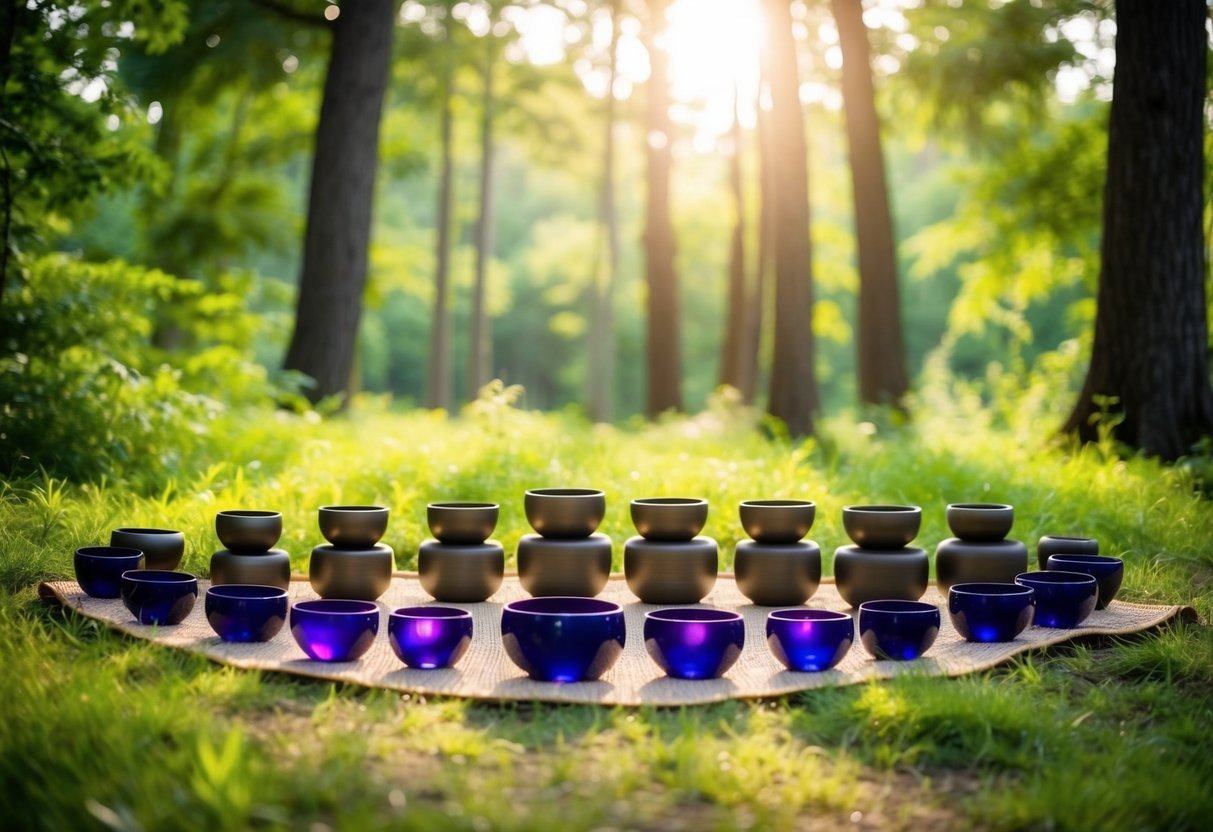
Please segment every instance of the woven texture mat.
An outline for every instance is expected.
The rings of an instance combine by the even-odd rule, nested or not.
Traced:
[[[401,606],[433,603],[412,574],[398,574],[379,603],[383,616],[379,635],[372,649],[357,662],[323,663],[307,659],[286,627],[271,641],[260,644],[222,643],[206,621],[201,596],[190,616],[181,625],[157,628],[138,624],[119,600],[92,599],[74,582],[43,583],[39,594],[130,635],[205,655],[220,663],[409,692],[492,700],[516,700],[617,705],[691,705],[737,698],[770,697],[814,688],[888,678],[907,673],[934,676],[955,676],[989,668],[1023,652],[1082,636],[1127,634],[1155,627],[1178,615],[1195,615],[1190,608],[1113,602],[1108,609],[1094,612],[1080,627],[1066,631],[1032,626],[1011,643],[967,644],[952,627],[945,609],[939,638],[924,657],[913,662],[874,661],[857,641],[836,669],[819,673],[787,672],[771,654],[765,640],[765,617],[771,608],[752,605],[738,590],[731,575],[722,575],[704,603],[743,612],[747,639],[740,659],[722,679],[689,681],[666,678],[646,653],[643,642],[643,615],[657,606],[638,603],[621,576],[614,576],[599,597],[619,602],[625,609],[627,628],[626,649],[617,664],[598,681],[565,684],[531,681],[506,657],[500,635],[501,604],[528,596],[511,575],[488,603],[448,605],[469,609],[474,615],[474,635],[471,647],[455,669],[427,670],[405,668],[388,646],[386,612]],[[808,606],[848,611],[832,583],[824,581]],[[295,579],[289,588],[292,602],[317,598],[306,580]],[[922,600],[941,605],[944,600],[933,586]],[[210,582],[199,579],[199,591],[202,596]]]

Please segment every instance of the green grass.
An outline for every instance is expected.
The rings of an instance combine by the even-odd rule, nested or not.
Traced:
[[[1091,533],[1128,563],[1123,598],[1152,603],[1189,603],[1206,619],[1213,615],[1213,510],[1184,471],[1137,459],[1122,461],[1099,446],[1069,454],[978,421],[936,414],[909,427],[860,430],[845,422],[828,423],[820,441],[799,445],[764,438],[743,413],[723,410],[631,430],[588,426],[571,418],[487,408],[462,420],[372,410],[322,423],[280,413],[251,418],[247,430],[230,438],[229,460],[150,497],[109,485],[68,485],[51,480],[0,485],[0,812],[6,828],[217,829],[261,828],[654,829],[828,828],[856,823],[887,828],[1199,828],[1213,813],[1213,630],[1191,623],[1144,637],[1075,645],[1026,656],[994,671],[954,680],[907,678],[762,702],[672,710],[474,704],[404,696],[234,670],[119,635],[35,600],[37,580],[71,576],[71,551],[104,540],[115,525],[167,525],[187,532],[186,568],[201,574],[214,547],[213,514],[228,507],[276,508],[284,513],[284,546],[301,572],[318,537],[314,508],[331,502],[378,502],[394,510],[389,536],[402,568],[414,567],[428,500],[474,498],[502,503],[498,535],[509,553],[526,529],[520,495],[528,486],[593,485],[609,493],[605,531],[619,541],[631,533],[626,501],[635,496],[695,494],[714,506],[706,532],[720,540],[725,566],[740,532],[734,505],[746,498],[800,496],[819,503],[813,536],[827,553],[844,541],[839,509],[850,502],[907,501],[924,505],[923,544],[947,537],[942,506],[951,501],[989,499],[1016,504],[1015,536],[1031,543],[1044,533]]]

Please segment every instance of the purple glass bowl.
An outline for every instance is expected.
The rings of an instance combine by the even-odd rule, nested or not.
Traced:
[[[1035,591],[1030,587],[1012,583],[973,583],[954,584],[948,591],[948,608],[950,619],[957,630],[967,641],[985,643],[1011,641],[1032,623],[1036,608]]]
[[[941,622],[940,610],[934,605],[919,601],[893,600],[866,601],[860,605],[858,618],[861,642],[867,651],[877,659],[912,660],[921,657],[936,640]]]
[[[149,625],[159,624],[166,625],[177,625],[187,617],[195,605],[198,589],[196,576],[176,571],[135,569],[123,573],[121,577],[121,595],[124,605],[142,624]]]
[[[772,611],[767,617],[766,628],[767,641],[773,656],[789,670],[801,672],[813,672],[827,670],[837,665],[853,645],[855,629],[854,620],[850,614],[820,609],[790,608]]]
[[[1055,570],[1051,571],[1021,573],[1014,578],[1017,584],[1031,587],[1035,590],[1036,610],[1034,622],[1037,626],[1066,629],[1075,627],[1089,616],[1098,601],[1098,584],[1094,576],[1082,573]]]
[[[561,596],[551,596],[514,601],[505,605],[502,612],[501,627],[504,648],[512,661],[532,678],[545,681],[571,682],[597,679],[615,664],[624,648],[626,628],[622,607],[616,603],[592,598]]]
[[[328,662],[343,662],[357,660],[371,648],[379,629],[379,606],[373,601],[331,599],[298,602],[291,607],[290,616],[291,633],[306,655],[313,660]]]
[[[389,642],[396,655],[409,667],[431,669],[451,667],[459,661],[466,652],[471,642],[473,633],[473,619],[471,613],[459,608],[439,606],[416,606],[397,609],[390,614],[388,621]]]
[[[706,679],[720,677],[736,662],[742,651],[745,639],[744,619],[738,612],[710,608],[682,607],[646,612],[643,632],[646,650],[657,665],[669,676],[681,679]]]
[[[1098,587],[1098,599],[1095,609],[1104,609],[1115,597],[1122,583],[1124,572],[1123,559],[1105,556],[1066,553],[1050,555],[1047,560],[1046,569],[1050,571],[1065,571],[1089,574],[1096,579]]]
[[[252,584],[227,584],[208,588],[204,598],[204,607],[208,622],[224,642],[266,642],[279,633],[285,623],[289,606],[287,591],[278,587]]]
[[[74,555],[74,567],[77,581],[86,594],[95,598],[119,598],[121,593],[121,575],[127,571],[141,569],[144,564],[144,556],[142,551],[136,548],[109,546],[90,546],[77,549]]]

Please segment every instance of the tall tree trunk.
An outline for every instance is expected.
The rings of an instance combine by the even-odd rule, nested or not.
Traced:
[[[600,249],[595,258],[591,295],[591,307],[589,341],[589,371],[587,379],[587,407],[590,418],[597,422],[606,422],[612,418],[615,360],[613,306],[619,256],[618,226],[615,203],[615,137],[616,103],[614,88],[618,75],[618,53],[620,0],[611,0],[610,5],[612,31],[610,44],[607,94],[604,104],[602,179],[599,200],[599,235],[605,238],[605,264]]]
[[[448,24],[443,60],[443,96],[440,120],[441,142],[441,167],[438,200],[435,267],[434,304],[432,316],[427,381],[427,406],[433,409],[450,409],[452,405],[452,371],[451,316],[448,304],[449,282],[451,217],[453,204],[453,124],[452,100],[455,93],[454,66],[454,51],[451,28]]]
[[[757,131],[759,151],[759,183],[760,187],[758,240],[755,272],[749,305],[745,359],[747,368],[743,378],[745,385],[742,389],[743,401],[754,404],[757,396],[763,342],[764,326],[769,300],[768,277],[772,269],[775,219],[774,193],[775,189],[774,181],[778,168],[774,155],[770,112],[762,106],[761,91],[757,111]],[[764,51],[760,60],[760,90],[765,89],[769,96],[769,55]]]
[[[648,49],[651,69],[647,87],[647,147],[648,189],[646,227],[644,237],[648,293],[647,348],[647,415],[654,417],[668,410],[682,410],[679,290],[675,266],[675,243],[669,203],[672,133],[669,116],[668,55],[659,42],[665,27],[666,0],[649,0]]]
[[[731,237],[726,314],[726,324],[721,357],[719,381],[742,391],[747,387],[746,373],[749,368],[745,359],[749,343],[748,326],[750,322],[749,305],[750,300],[746,277],[745,254],[745,216],[742,171],[742,133],[739,115],[739,93],[735,85],[733,121],[730,134],[733,147],[729,162],[729,185],[735,208],[735,219]]]
[[[1213,432],[1213,394],[1209,379],[1205,254],[1202,233],[1203,141],[1207,51],[1206,33],[1207,11],[1203,0],[1172,0],[1163,4],[1144,0],[1118,0],[1117,5],[1116,63],[1110,119],[1100,276],[1093,348],[1085,385],[1064,429],[1092,442],[1100,434],[1093,418],[1106,408],[1122,420],[1114,428],[1115,439],[1170,461],[1188,452],[1196,440]]]
[[[294,332],[284,362],[286,368],[301,371],[316,382],[307,394],[313,401],[348,391],[367,272],[381,111],[388,80],[395,5],[393,0],[365,0],[343,5],[339,17],[332,23],[333,41],[316,134],[305,241]]]
[[[494,247],[495,233],[493,190],[494,152],[493,129],[494,105],[493,79],[495,68],[495,48],[491,33],[485,37],[485,61],[483,71],[481,140],[482,165],[479,216],[477,227],[475,270],[473,293],[468,372],[469,399],[474,400],[482,387],[492,379],[492,345],[491,322],[486,311],[486,292],[487,274]]]
[[[803,111],[799,97],[798,65],[788,0],[764,0],[771,67],[771,157],[779,172],[772,178],[775,221],[773,232],[775,292],[774,347],[768,406],[770,414],[782,420],[793,438],[813,433],[813,416],[819,404],[812,326],[813,300],[807,158]]]
[[[908,389],[905,352],[902,333],[896,254],[888,192],[871,71],[868,35],[863,19],[862,0],[832,0],[843,59],[842,86],[849,151],[859,270],[858,349],[859,394],[861,403],[900,406]]]

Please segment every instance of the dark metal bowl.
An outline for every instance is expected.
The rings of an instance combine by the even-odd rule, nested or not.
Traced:
[[[630,504],[631,518],[639,534],[648,540],[661,541],[689,541],[701,532],[707,520],[709,506],[706,500],[698,498],[671,498],[646,498],[632,500]]]
[[[475,502],[437,502],[427,505],[427,522],[434,537],[443,544],[460,545],[470,545],[481,544],[491,536],[497,524],[499,513],[499,507],[497,503]]]
[[[343,549],[367,549],[376,545],[386,532],[389,515],[389,508],[374,506],[336,505],[319,508],[319,525],[321,533],[332,545]]]
[[[815,503],[807,501],[782,499],[742,501],[739,506],[740,521],[747,534],[759,543],[793,543],[802,539],[809,531],[815,519]]]
[[[223,546],[230,551],[245,554],[267,552],[277,544],[282,532],[282,515],[275,511],[245,510],[229,510],[217,513],[215,520],[216,534]]]
[[[183,558],[185,546],[184,534],[180,531],[155,528],[121,528],[111,531],[110,546],[139,549],[145,555],[145,569],[171,571],[179,567]]]
[[[562,539],[585,538],[594,533],[605,515],[605,493],[597,489],[575,488],[544,488],[525,491],[524,508],[529,523],[537,532],[545,537]]]
[[[905,547],[917,536],[921,523],[922,510],[919,506],[897,505],[858,505],[843,507],[843,522],[846,533],[859,546],[866,549],[889,550]]]
[[[364,549],[346,549],[331,545],[322,544],[313,548],[309,565],[309,578],[313,589],[323,599],[349,599],[375,601],[389,588],[395,566],[393,549],[385,544],[380,544]]]
[[[992,503],[957,503],[948,505],[946,511],[946,520],[954,535],[962,540],[976,542],[994,542],[1003,540],[1010,533],[1014,519],[1014,510],[1011,505]]]

